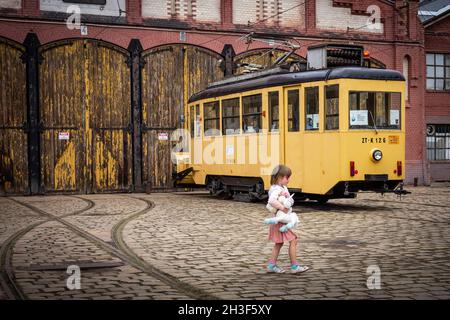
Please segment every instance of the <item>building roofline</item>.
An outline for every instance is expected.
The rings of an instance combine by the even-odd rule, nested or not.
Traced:
[[[433,17],[428,19],[422,23],[425,29],[426,28],[443,19],[450,15],[450,5],[447,5],[447,6],[437,11],[421,11],[419,10],[418,14],[421,15],[433,15]]]

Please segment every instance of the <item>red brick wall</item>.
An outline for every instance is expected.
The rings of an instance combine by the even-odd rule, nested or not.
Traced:
[[[221,0],[221,20],[223,25],[228,27],[231,26],[232,22],[233,2],[232,0]]]
[[[232,24],[232,0],[221,0],[221,21],[216,24],[201,25],[193,21],[178,23],[171,21],[156,23],[141,17],[141,0],[127,2],[127,20],[130,26],[108,26],[105,22],[103,26],[88,24],[88,37],[101,39],[127,48],[131,39],[136,38],[140,40],[144,49],[171,43],[179,43],[179,32],[183,29],[187,34],[186,43],[202,46],[218,53],[222,51],[224,44],[232,44],[236,54],[253,49],[267,47],[264,43],[255,41],[249,46],[239,39],[248,30],[272,33],[282,33],[295,35],[302,45],[298,54],[305,58],[307,46],[327,42],[337,42],[361,44],[370,52],[372,57],[382,62],[389,68],[403,71],[403,58],[407,55],[410,60],[410,98],[407,104],[406,123],[407,146],[406,151],[406,168],[407,182],[412,182],[416,176],[421,183],[427,183],[428,177],[425,148],[425,112],[424,105],[425,71],[423,41],[424,37],[422,28],[416,17],[418,1],[409,1],[409,7],[402,8],[402,19],[407,18],[406,28],[396,16],[397,12],[394,6],[385,1],[362,0],[356,1],[333,1],[337,3],[348,2],[350,6],[354,5],[353,11],[365,15],[361,10],[374,3],[380,6],[384,25],[384,33],[380,35],[354,31],[344,32],[317,30],[315,24],[316,1],[310,0],[305,3],[306,14],[303,29],[273,28],[267,27],[262,24],[255,28],[248,29],[244,26],[236,26]],[[57,23],[16,22],[0,20],[0,35],[22,43],[28,32],[36,32],[42,44],[66,38],[81,37],[79,30],[68,30],[62,21]],[[23,16],[39,16],[39,0],[27,0],[23,10]],[[441,105],[443,98],[436,96],[430,97],[427,92],[426,99],[434,106],[430,114],[438,114],[445,111]],[[450,43],[427,36],[427,44],[433,44],[432,48],[450,49]],[[442,24],[442,29],[448,28],[448,20]],[[396,0],[398,8],[404,2]]]
[[[448,16],[444,18],[443,19],[436,22],[427,27],[426,27],[425,31],[426,33],[435,32],[439,32],[448,33],[450,30],[450,17]]]
[[[305,5],[305,30],[307,34],[308,34],[315,31],[315,20],[316,12],[315,1],[307,1]]]
[[[37,17],[40,15],[39,6],[39,0],[23,0],[22,3],[22,15],[24,16],[33,17]]]
[[[450,124],[450,92],[430,91],[426,90],[425,95],[425,122],[431,124]],[[430,25],[425,28],[425,52],[447,53],[450,54],[450,16],[445,17],[445,18]],[[430,162],[430,176],[432,180],[450,180],[450,161]]]
[[[143,23],[142,22],[142,4],[141,0],[135,0],[131,1],[127,1],[126,12],[127,19],[128,23],[133,24]]]
[[[396,53],[396,70],[403,70],[403,60],[406,55],[409,59],[409,98],[406,104],[406,143],[407,145],[406,150],[407,172],[408,173],[407,181],[411,183],[416,176],[420,184],[429,182],[427,169],[425,171],[426,165],[425,133],[424,96],[425,80],[423,71],[424,69],[424,51],[422,47],[399,46]]]

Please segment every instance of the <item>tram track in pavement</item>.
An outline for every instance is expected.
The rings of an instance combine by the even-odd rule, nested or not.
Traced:
[[[348,204],[332,203],[320,204],[314,201],[297,201],[294,206],[294,210],[298,208],[308,209],[310,211],[304,211],[298,212],[301,214],[319,212],[324,212],[324,213],[332,211],[338,213],[355,214],[355,211],[342,209],[349,206]],[[419,205],[424,206],[435,207],[450,208],[450,206],[442,205],[438,205],[422,203],[412,202],[407,202],[391,200],[363,199],[358,199],[362,201],[385,202],[394,203],[405,205]],[[421,219],[409,217],[391,216],[388,215],[388,217],[404,220],[408,220],[421,222],[422,221],[439,224],[450,224],[450,222],[432,220],[428,219]],[[221,199],[210,195],[206,193],[195,193],[191,194],[185,194],[193,197],[209,198],[222,201],[229,201],[242,202],[235,200]],[[357,203],[352,203],[351,206],[356,210],[363,208]],[[375,211],[372,209],[368,210],[364,207],[363,211]],[[394,210],[391,208],[387,208],[392,212]]]
[[[325,213],[332,212],[336,213],[355,214],[369,214],[366,212],[356,212],[349,210],[344,210],[339,208],[339,204],[332,203],[324,204],[315,204],[304,206],[300,204],[296,204],[294,208],[297,207],[301,207],[310,209],[313,211],[304,212],[300,212],[300,214],[305,213],[321,212]],[[428,222],[438,224],[445,224],[449,225],[450,221],[446,222],[447,221],[439,221],[423,218],[419,218],[399,216],[394,216],[387,214],[382,214],[389,218],[396,219],[412,221],[423,222]],[[389,202],[401,204],[411,204],[413,203],[408,203],[397,201],[386,201]],[[371,201],[387,202],[383,200],[378,200],[364,199],[364,201],[370,200]],[[394,208],[390,208],[388,207],[384,210],[388,209],[389,212],[394,212]],[[358,206],[355,203],[354,206]],[[448,207],[447,205],[442,207]],[[373,211],[371,210],[365,210],[368,211]]]
[[[167,284],[173,288],[178,290],[193,298],[197,299],[218,300],[217,296],[210,294],[203,290],[181,281],[175,277],[153,266],[138,256],[126,243],[123,238],[123,231],[126,225],[133,220],[144,214],[146,212],[137,212],[121,220],[112,228],[111,233],[113,241],[117,247],[125,253],[129,259],[135,263],[141,270]],[[153,210],[154,206],[154,203],[144,198],[139,197],[127,196],[127,197],[140,200],[146,202]]]
[[[25,300],[28,298],[15,279],[14,271],[12,265],[12,251],[15,245],[23,236],[37,227],[41,226],[41,225],[54,220],[53,215],[51,218],[48,214],[42,215],[39,211],[29,208],[29,209],[38,214],[47,218],[38,222],[32,224],[15,232],[2,243],[0,249],[0,284],[8,297],[11,299],[20,300]],[[81,214],[93,208],[95,204],[93,201],[79,197],[73,196],[67,196],[80,199],[87,203],[87,206],[83,208],[61,216],[61,218],[64,218]],[[23,206],[23,203],[12,198],[7,197],[6,199]]]
[[[127,195],[121,195],[129,198],[142,201],[146,204],[145,208],[135,213],[125,213],[126,217],[115,224],[111,230],[111,236],[113,245],[97,237],[64,219],[69,216],[78,215],[92,208],[92,206],[76,212],[59,217],[44,211],[30,204],[26,203],[10,198],[10,200],[19,204],[39,214],[47,219],[23,229],[11,236],[1,250],[0,259],[0,265],[4,271],[3,260],[8,271],[4,273],[7,290],[14,299],[26,299],[25,295],[15,281],[11,263],[11,253],[15,243],[24,235],[36,227],[48,221],[57,221],[76,234],[89,241],[101,249],[152,277],[157,279],[174,289],[194,299],[206,300],[219,299],[214,295],[210,294],[201,289],[179,280],[175,277],[153,266],[139,257],[132,249],[127,246],[123,238],[123,231],[126,225],[133,220],[151,211],[155,206],[153,202],[144,198],[140,198]],[[71,196],[84,200],[93,202],[82,197],[76,196]]]
[[[383,202],[396,203],[405,205],[414,205],[427,206],[445,208],[449,208],[450,210],[450,205],[444,205],[434,204],[415,202],[408,202],[408,203],[400,201],[390,200],[386,200],[368,199],[363,199],[367,201],[378,202]]]
[[[384,202],[388,202],[402,204],[409,204],[413,205],[430,206],[435,207],[450,208],[450,205],[431,204],[427,203],[419,202],[409,202],[407,203],[402,201],[390,200],[365,199],[358,199],[362,201]],[[205,192],[203,193],[188,193],[185,195],[192,196],[196,196],[210,198],[218,200],[228,201],[232,201],[250,203],[256,203],[254,202],[248,201],[244,201],[232,199],[222,199],[211,195]],[[312,203],[316,204],[316,202],[300,201],[299,201],[295,203],[298,204],[304,204],[304,203],[308,204]],[[448,195],[450,196],[450,192]],[[443,194],[446,195],[448,194]]]

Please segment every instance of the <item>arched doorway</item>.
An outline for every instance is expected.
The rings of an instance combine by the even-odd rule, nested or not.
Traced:
[[[235,63],[239,65],[246,64],[255,64],[260,65],[264,68],[267,68],[273,65],[274,62],[280,57],[287,52],[279,49],[267,48],[262,49],[257,49],[244,52],[238,55],[234,59]],[[296,54],[292,54],[285,62],[299,61],[302,63],[306,63],[306,60],[302,57]],[[244,70],[243,66],[236,69],[236,74],[242,74]]]
[[[205,88],[209,83],[223,78],[223,72],[220,68],[221,55],[207,49],[191,45],[177,44],[172,44],[149,49],[141,53],[145,65],[142,71],[142,126],[143,180],[147,190],[167,189],[173,187],[171,178],[175,168],[171,160],[171,151],[175,141],[170,141],[171,134],[174,130],[183,126],[184,106],[190,95]]]
[[[41,134],[41,181],[44,192],[79,192],[83,193],[121,191],[129,191],[132,183],[131,121],[130,70],[127,64],[129,53],[124,49],[103,41],[88,39],[70,39],[55,42],[42,46],[39,50],[42,62],[39,69],[39,83]]]

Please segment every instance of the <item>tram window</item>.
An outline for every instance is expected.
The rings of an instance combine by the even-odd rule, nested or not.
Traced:
[[[200,137],[201,135],[201,124],[200,109],[200,105],[198,104],[196,105],[195,122],[195,137]]]
[[[305,89],[305,98],[306,118],[306,130],[319,130],[319,87],[310,87]]]
[[[350,92],[349,96],[350,112],[349,118],[350,128],[370,128],[393,129],[400,129],[401,112],[401,93],[395,92]]]
[[[191,138],[195,136],[196,137],[200,137],[201,128],[200,115],[200,109],[198,103],[196,106],[192,105],[190,111],[190,132]]]
[[[192,138],[194,135],[194,131],[195,115],[195,106],[193,105],[191,106],[190,107],[190,134]]]
[[[299,131],[299,90],[297,89],[295,90],[289,90],[288,93],[288,131],[290,132],[294,132]]]
[[[269,92],[268,95],[269,120],[269,131],[274,132],[278,132],[279,130],[279,94],[278,90],[273,92]]]
[[[232,99],[222,100],[222,133],[225,135],[232,134],[236,134],[240,133],[240,126],[239,121],[240,107],[239,98]]]
[[[325,87],[325,130],[335,130],[339,129],[339,85],[331,85]]]
[[[205,103],[204,106],[204,135],[207,136],[220,135],[220,118],[219,101],[213,101],[215,102]]]
[[[426,139],[427,143],[427,152],[428,160],[436,161],[445,160],[447,161],[450,160],[450,125],[442,124],[438,124],[434,125],[430,124],[427,127],[427,135]]]
[[[243,129],[245,133],[259,132],[261,128],[262,108],[262,98],[261,94],[256,94],[258,95],[246,96],[242,98],[243,110]]]

